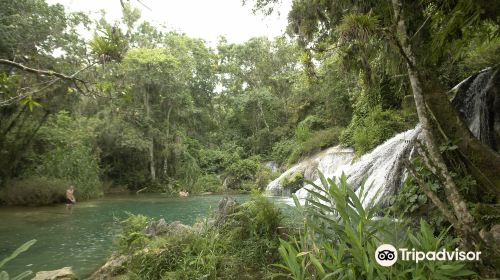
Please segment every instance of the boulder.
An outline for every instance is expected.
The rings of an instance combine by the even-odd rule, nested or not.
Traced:
[[[183,224],[179,221],[175,221],[171,223],[167,226],[166,232],[170,233],[174,232],[178,233],[177,232],[187,231],[191,230],[191,227]]]
[[[223,188],[226,189],[238,189],[241,185],[241,181],[236,178],[232,176],[229,176],[225,178],[223,182]]]
[[[110,279],[114,276],[122,274],[126,271],[126,263],[130,260],[130,256],[124,255],[112,255],[108,260],[102,267],[90,276],[87,280],[103,280]]]
[[[220,225],[224,223],[228,215],[233,213],[236,205],[236,201],[231,197],[226,196],[220,200],[218,206],[218,210],[216,216],[215,223],[216,225]]]
[[[37,272],[35,276],[32,280],[56,280],[54,279],[61,280],[69,280],[78,279],[74,273],[71,267],[65,267],[60,269],[51,271],[43,271]]]
[[[162,218],[157,221],[153,221],[148,224],[144,230],[144,232],[147,236],[152,237],[179,231],[189,230],[192,228],[191,227],[183,224],[179,221],[175,221],[169,224]]]
[[[166,231],[167,231],[169,226],[167,222],[162,218],[157,221],[151,221],[146,227],[144,231],[144,232],[146,235],[151,237],[156,236]]]

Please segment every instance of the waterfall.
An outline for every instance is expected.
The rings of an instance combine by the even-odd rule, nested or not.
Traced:
[[[500,79],[499,68],[496,69],[488,68],[475,75],[468,78],[451,90],[455,93],[452,103],[468,126],[473,135],[483,143],[491,147],[498,152],[500,148],[499,138],[500,134]]]
[[[362,157],[352,163],[348,163],[341,166],[332,172],[324,172],[325,177],[330,178],[334,176],[339,178],[344,172],[348,177],[348,183],[357,190],[360,186],[364,184],[366,193],[365,206],[374,197],[377,192],[380,192],[378,198],[384,197],[388,197],[393,194],[405,180],[406,174],[403,163],[404,159],[410,158],[411,153],[413,152],[414,144],[421,130],[420,125],[415,128],[401,133],[397,135],[378,146],[371,152],[362,156]],[[296,192],[297,197],[301,199],[305,199],[308,193],[306,189],[312,186],[306,186]],[[316,179],[315,184],[320,184],[320,180]]]
[[[357,191],[364,182],[366,197],[363,203],[365,207],[378,191],[379,193],[376,201],[387,198],[396,193],[406,178],[406,171],[404,167],[404,159],[410,159],[414,153],[414,143],[418,139],[421,129],[420,124],[415,128],[398,134],[377,147],[369,153],[364,155],[358,159],[354,159],[354,154],[352,149],[338,146],[330,148],[294,165],[267,186],[268,193],[274,195],[291,195],[282,187],[284,179],[298,172],[303,174],[304,178],[314,182],[320,184],[316,170],[321,171],[327,178],[338,177],[343,173],[347,175],[349,184]],[[500,128],[500,102],[499,69],[489,68],[465,80],[452,89],[455,94],[452,103],[470,129],[474,136],[498,151]],[[307,189],[312,186],[306,185],[295,193],[299,199],[305,199],[308,194]]]
[[[294,165],[283,173],[277,178],[268,184],[266,191],[272,195],[288,195],[287,190],[282,188],[282,184],[285,178],[297,173],[302,174],[304,179],[312,181],[318,179],[318,170],[325,174],[333,174],[335,171],[351,162],[354,156],[354,151],[350,148],[344,148],[339,146],[335,146],[312,156]]]
[[[263,163],[264,165],[265,166],[269,168],[272,172],[277,172],[279,170],[279,166],[277,162],[273,161],[267,161]]]

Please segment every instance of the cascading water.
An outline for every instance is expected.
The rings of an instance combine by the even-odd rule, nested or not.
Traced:
[[[399,134],[377,147],[370,153],[363,156],[353,163],[342,166],[332,173],[323,173],[327,177],[338,177],[345,173],[348,177],[348,183],[352,186],[357,188],[364,183],[366,195],[365,203],[367,204],[374,197],[376,193],[380,191],[378,198],[392,195],[402,184],[405,178],[403,160],[409,158],[414,146],[414,143],[421,130],[419,125],[416,128]],[[306,187],[300,190],[296,193],[299,198],[305,198],[307,195]],[[321,183],[317,180],[316,184]]]
[[[498,152],[500,148],[500,84],[499,74],[500,68],[491,68],[484,70],[475,75],[468,78],[451,90],[456,93],[452,103],[468,126],[473,135],[483,143],[491,147]]]
[[[302,174],[304,178],[319,184],[317,170],[321,171],[326,177],[338,177],[343,173],[347,175],[349,184],[357,190],[364,182],[366,198],[362,204],[367,205],[378,191],[377,200],[388,198],[396,192],[403,183],[406,176],[406,172],[403,160],[411,158],[414,152],[414,145],[419,136],[421,129],[419,124],[416,128],[399,134],[388,140],[357,160],[353,160],[353,150],[349,148],[344,148],[337,146],[326,150],[293,166],[267,186],[268,193],[274,195],[289,195],[282,185],[285,179],[298,172]],[[500,76],[498,68],[489,68],[463,81],[452,90],[456,93],[452,103],[462,116],[472,133],[479,139],[498,151],[500,128],[500,88],[499,84]],[[300,200],[306,198],[310,185],[306,185],[295,193]]]
[[[318,170],[325,174],[329,174],[333,173],[341,167],[350,163],[354,156],[354,149],[337,146],[328,149],[304,160],[288,169],[277,178],[268,184],[267,189],[267,193],[274,195],[289,195],[288,190],[284,189],[282,185],[285,178],[289,177],[299,172],[303,177],[305,179],[313,181],[318,179]]]

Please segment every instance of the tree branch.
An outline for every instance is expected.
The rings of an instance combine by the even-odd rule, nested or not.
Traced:
[[[82,80],[74,77],[80,73],[95,65],[97,62],[92,63],[70,75],[70,76],[56,72],[44,70],[35,69],[27,67],[21,64],[8,60],[0,59],[0,64],[10,65],[31,73],[34,73],[40,75],[46,75],[46,71],[56,78],[55,79],[41,83],[46,85],[40,88],[22,93],[18,93],[16,96],[0,101],[0,107],[7,106],[15,102],[17,102],[27,97],[43,91],[49,88],[57,82],[61,80],[66,80],[72,82],[72,84],[78,91],[84,95],[86,95],[84,90],[80,87],[78,83],[82,83],[86,91],[90,92],[86,82]]]
[[[0,59],[0,64],[2,64],[14,67],[23,70],[23,71],[39,75],[53,76],[62,79],[70,81],[78,81],[84,83],[84,81],[75,77],[78,73],[82,71],[82,70],[79,71],[70,76],[57,72],[50,70],[43,70],[39,69],[31,68],[19,63],[4,59]],[[87,66],[89,67],[83,68],[86,69],[91,66]]]

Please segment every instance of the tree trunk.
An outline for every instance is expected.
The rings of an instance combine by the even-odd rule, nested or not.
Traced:
[[[173,106],[172,105],[168,108],[166,123],[167,121],[166,135],[165,152],[164,158],[163,175],[166,177],[168,174],[168,157],[169,149],[170,125],[170,117]]]
[[[458,140],[457,145],[460,151],[473,166],[472,168],[480,171],[483,176],[475,176],[484,188],[492,186],[489,190],[493,191],[498,198],[500,183],[500,155],[492,149],[478,140],[470,131],[466,125],[459,116],[449,101],[446,94],[434,91],[424,96],[428,108],[432,113],[440,128],[447,137],[455,141]],[[489,182],[484,182],[485,177]]]
[[[468,210],[465,202],[461,196],[455,183],[441,154],[436,140],[433,134],[431,124],[431,114],[427,108],[424,97],[424,86],[422,82],[421,76],[417,69],[417,61],[412,49],[407,32],[407,28],[404,16],[402,12],[402,4],[401,0],[392,0],[392,3],[397,24],[397,43],[399,44],[401,53],[406,60],[407,68],[416,106],[417,112],[422,129],[423,137],[429,153],[429,158],[435,166],[437,174],[436,175],[441,177],[444,186],[447,199],[451,206],[458,222],[457,226],[457,230],[461,232],[467,247],[473,247],[474,241],[474,232],[473,234],[474,219]]]
[[[149,138],[150,141],[148,145],[149,155],[149,164],[151,180],[154,181],[156,180],[155,162],[154,159],[154,138],[152,134],[151,121],[150,111],[149,96],[149,86],[147,86],[145,91],[144,89],[144,104],[146,113],[147,127],[147,135],[150,139]]]

